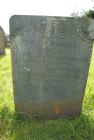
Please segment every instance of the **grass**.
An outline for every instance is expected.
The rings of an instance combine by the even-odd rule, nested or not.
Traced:
[[[89,74],[87,84],[85,95],[84,99],[82,112],[81,115],[70,120],[65,119],[51,120],[45,120],[39,119],[41,120],[36,120],[32,118],[24,119],[16,119],[16,115],[14,109],[13,94],[12,85],[11,70],[10,53],[10,49],[6,49],[7,55],[4,57],[0,57],[0,140],[94,140],[94,87],[94,51],[93,51]]]

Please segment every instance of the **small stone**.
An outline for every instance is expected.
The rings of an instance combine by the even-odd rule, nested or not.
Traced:
[[[5,34],[1,26],[0,27],[0,55],[5,55],[6,40],[5,35]]]

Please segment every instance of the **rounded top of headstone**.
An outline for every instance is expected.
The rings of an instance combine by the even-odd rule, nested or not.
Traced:
[[[2,27],[0,25],[0,32],[3,32],[4,34],[4,31]]]
[[[2,34],[5,39],[5,34],[4,30],[0,25],[0,34]]]
[[[5,51],[6,41],[5,34],[3,29],[0,25],[0,55],[5,55]]]

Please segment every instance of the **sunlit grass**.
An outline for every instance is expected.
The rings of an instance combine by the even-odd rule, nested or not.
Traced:
[[[52,120],[45,120],[39,119],[41,120],[35,120],[31,118],[27,119],[18,120],[14,119],[16,118],[14,110],[13,93],[12,83],[11,68],[10,49],[8,49],[6,50],[7,54],[5,57],[0,57],[0,140],[94,140],[94,51],[93,51],[91,64],[89,73],[86,91],[83,104],[83,108],[82,112],[80,116],[75,118],[71,120],[64,119]]]
[[[13,102],[13,93],[12,82],[11,67],[10,51],[10,49],[7,49],[6,52],[7,55],[4,57],[0,57],[0,109],[4,108],[6,108],[4,107],[9,108],[10,112],[14,107]]]
[[[93,49],[92,56],[90,66],[88,78],[87,83],[85,95],[83,105],[83,111],[86,113],[92,113],[94,116],[94,47]]]

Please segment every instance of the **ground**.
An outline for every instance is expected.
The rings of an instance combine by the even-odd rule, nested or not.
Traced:
[[[17,119],[16,116],[14,108],[13,93],[12,83],[11,64],[10,53],[10,49],[6,49],[6,56],[2,57],[0,57],[0,140],[94,140],[94,51],[93,51],[90,68],[85,94],[82,111],[80,116],[73,118],[69,120],[65,119],[49,120],[44,120],[40,118],[39,120],[35,120],[34,118],[28,117],[26,120],[25,118]]]

